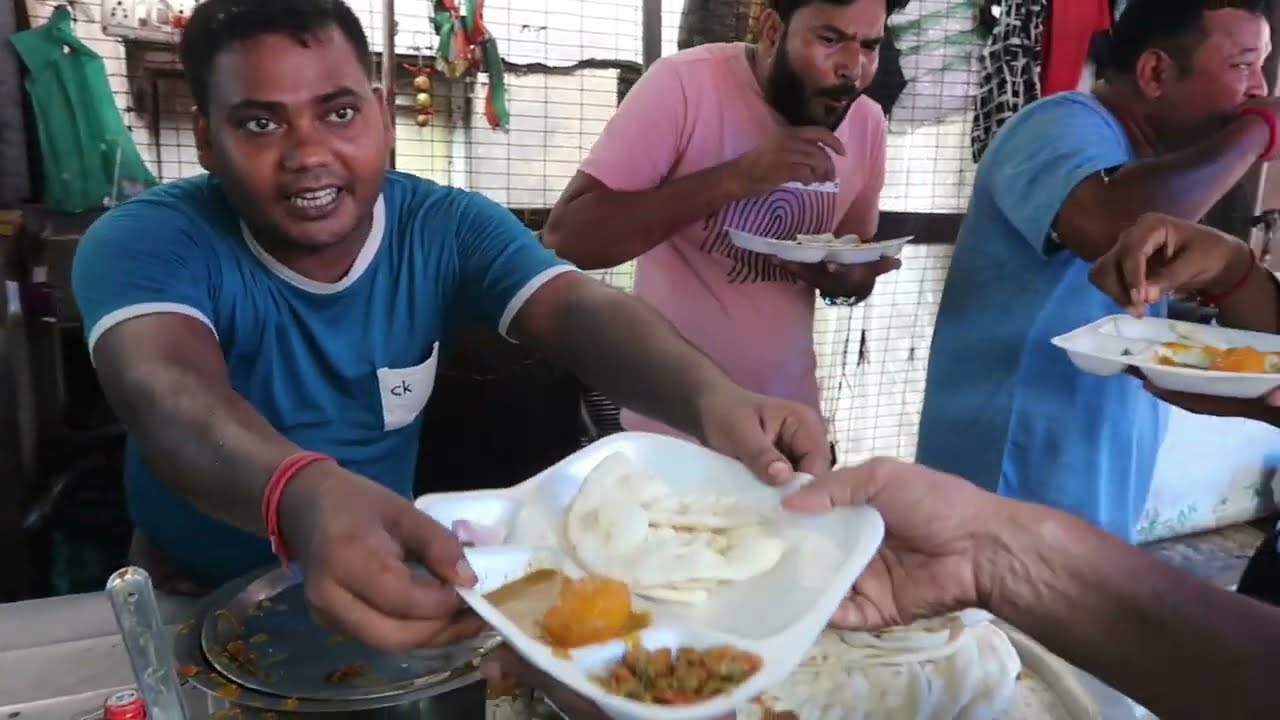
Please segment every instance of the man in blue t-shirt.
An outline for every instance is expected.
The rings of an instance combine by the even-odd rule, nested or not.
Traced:
[[[1034,103],[1015,115],[997,135],[979,165],[969,210],[960,232],[937,317],[920,428],[918,462],[960,475],[992,491],[1065,509],[1130,539],[1146,500],[1167,417],[1167,407],[1144,392],[1140,381],[1128,376],[1101,377],[1082,373],[1049,340],[1058,335],[1123,309],[1089,283],[1089,264],[1108,251],[1122,230],[1147,210],[1190,219],[1200,219],[1271,146],[1277,103],[1269,98],[1261,64],[1270,52],[1270,29],[1261,2],[1242,2],[1221,10],[1202,0],[1132,0],[1113,28],[1111,56],[1093,93],[1061,93]],[[1152,304],[1152,314],[1165,314],[1164,300]]]
[[[659,417],[748,464],[766,480],[787,481],[795,469],[818,473],[831,467],[825,427],[813,410],[741,390],[647,305],[582,275],[545,248],[507,211],[481,196],[384,169],[394,125],[381,92],[369,84],[367,38],[349,7],[336,0],[207,0],[192,12],[180,52],[196,105],[195,132],[199,160],[211,174],[165,185],[110,211],[86,233],[74,262],[73,285],[87,327],[87,340],[105,392],[129,430],[125,479],[130,513],[153,568],[168,566],[187,583],[208,589],[273,560],[266,536],[277,523],[282,550],[301,565],[308,601],[318,616],[375,647],[398,648],[447,642],[478,630],[477,621],[461,614],[452,583],[475,581],[455,536],[411,506],[411,493],[421,413],[432,389],[442,346],[463,323],[485,324],[574,370],[587,382],[639,411]],[[283,488],[276,512],[267,491],[305,449],[333,457],[304,465]],[[435,578],[413,576],[405,559],[422,560]]]

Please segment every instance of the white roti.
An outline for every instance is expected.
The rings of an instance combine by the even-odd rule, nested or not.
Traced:
[[[565,534],[570,548],[587,570],[595,574],[611,575],[618,560],[639,547],[648,538],[649,518],[639,498],[661,496],[666,488],[653,476],[635,472],[635,467],[625,455],[615,453],[604,460],[588,474],[567,509],[565,519]]]
[[[626,455],[615,452],[590,471],[567,509],[564,530],[568,547],[587,571],[620,579],[632,586],[637,594],[657,600],[697,604],[703,601],[718,583],[746,580],[768,571],[779,561],[786,547],[781,539],[766,529],[767,516],[747,503],[728,495],[675,496],[661,480],[634,464]]]
[[[790,710],[801,720],[990,720],[1001,716],[1014,698],[1021,661],[1007,636],[995,624],[959,615],[950,615],[875,634],[827,630],[821,635],[801,667],[778,686],[766,693],[765,702],[772,710]],[[756,720],[765,714],[754,704],[739,711],[738,720]]]
[[[750,505],[732,496],[712,495],[708,496],[670,496],[656,498],[646,504],[653,525],[708,530],[735,529],[759,524],[765,520],[764,516]]]

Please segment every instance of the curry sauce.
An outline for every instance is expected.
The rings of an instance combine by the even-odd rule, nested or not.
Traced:
[[[628,636],[648,627],[651,619],[648,613],[632,609],[630,591],[626,584],[609,578],[595,577],[573,579],[554,569],[539,569],[486,594],[486,598],[524,632],[559,650],[566,650]]]

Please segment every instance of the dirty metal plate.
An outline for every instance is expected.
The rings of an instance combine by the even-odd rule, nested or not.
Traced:
[[[310,617],[299,578],[279,567],[247,582],[242,580],[218,592],[220,602],[209,605],[201,627],[201,648],[210,665],[237,685],[253,690],[295,700],[347,701],[386,698],[451,683],[459,674],[473,672],[478,659],[499,641],[492,635],[457,645],[393,654],[381,652],[316,624]]]

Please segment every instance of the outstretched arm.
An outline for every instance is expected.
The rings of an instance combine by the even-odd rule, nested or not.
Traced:
[[[1280,705],[1273,682],[1280,672],[1280,610],[1204,582],[1153,557],[1149,553],[1065,513],[1024,503],[1004,502],[997,528],[985,534],[978,561],[990,610],[1042,642],[1047,648],[1143,704],[1160,718],[1196,720],[1209,717],[1272,718]]]
[[[864,630],[908,622],[967,607],[982,606],[1035,638],[1051,651],[1136,700],[1165,720],[1213,718],[1272,718],[1279,706],[1273,682],[1280,670],[1280,609],[1205,583],[1109,533],[1061,511],[990,494],[960,478],[914,464],[878,458],[858,467],[838,469],[786,498],[786,507],[803,512],[822,512],[836,506],[872,504],[883,516],[887,535],[879,554],[861,577],[833,623]]]

